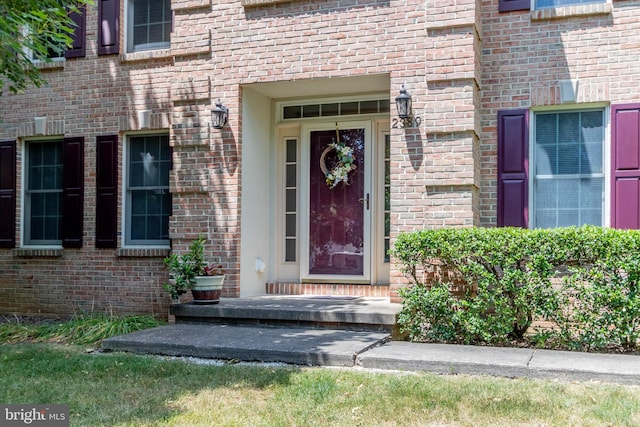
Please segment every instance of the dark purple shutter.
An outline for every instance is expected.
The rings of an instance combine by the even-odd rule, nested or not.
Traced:
[[[63,183],[62,206],[62,245],[66,248],[82,248],[83,226],[84,177],[84,137],[75,137],[73,138],[65,138],[63,144]]]
[[[497,206],[498,226],[510,226],[527,228],[528,224],[528,110],[509,110],[498,112],[498,195]]]
[[[98,54],[102,55],[119,54],[119,0],[98,0],[99,11],[98,16]]]
[[[517,11],[522,10],[531,10],[530,0],[499,0],[499,12]]]
[[[614,228],[631,229],[640,229],[640,104],[612,105],[612,224]]]
[[[97,137],[96,182],[97,186],[96,205],[96,248],[115,248],[117,245],[117,218],[118,176],[118,137],[115,135]]]
[[[0,248],[11,248],[15,247],[15,234],[16,202],[16,141],[0,141]]]
[[[69,15],[75,25],[73,34],[71,34],[72,42],[72,47],[65,52],[65,57],[68,58],[84,57],[86,52],[85,44],[86,36],[85,37],[86,29],[86,6],[79,7],[79,12],[70,12]]]

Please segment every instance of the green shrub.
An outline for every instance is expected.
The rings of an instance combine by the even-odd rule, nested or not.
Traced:
[[[598,227],[585,226],[542,230],[530,230],[514,228],[473,228],[428,230],[400,235],[391,253],[399,262],[400,269],[411,278],[413,287],[401,291],[404,307],[399,321],[412,340],[501,344],[526,337],[543,345],[586,350],[617,347],[629,350],[636,348],[640,334],[640,297],[638,289],[640,274],[640,233],[636,231],[607,229]],[[552,321],[557,328],[550,330],[530,330],[534,319]],[[432,283],[423,283],[422,277],[428,277]],[[460,286],[467,291],[454,293]]]

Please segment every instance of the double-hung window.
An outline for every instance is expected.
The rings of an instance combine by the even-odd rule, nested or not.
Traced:
[[[537,228],[547,228],[587,224],[596,225],[603,225],[604,187],[604,111],[600,109],[562,112],[541,112],[535,114],[534,142],[533,147],[533,194],[532,225]]]
[[[128,0],[128,12],[127,16],[128,22],[127,28],[128,32],[127,41],[129,52],[170,48],[170,35],[172,28],[172,14],[170,0]]]
[[[62,157],[63,141],[57,141],[27,142],[26,147],[26,175],[25,198],[25,244],[30,245],[61,245],[63,178],[63,164]]]
[[[126,191],[127,218],[125,227],[126,233],[125,243],[129,245],[169,245],[169,217],[171,213],[171,196],[169,192],[169,172],[171,165],[171,154],[168,135],[146,135],[129,137],[128,164]]]

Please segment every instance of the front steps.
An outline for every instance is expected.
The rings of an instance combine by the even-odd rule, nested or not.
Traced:
[[[170,314],[175,316],[175,323],[213,323],[231,325],[274,327],[326,329],[377,332],[386,332],[395,339],[401,339],[396,322],[397,315],[400,309],[400,304],[390,303],[388,298],[377,298],[353,296],[274,295],[273,295],[266,295],[246,298],[223,298],[219,304],[209,305],[198,305],[191,303],[171,305]]]
[[[266,293],[270,295],[301,295],[324,296],[355,296],[381,298],[390,298],[390,285],[354,284],[338,284],[316,283],[294,283],[268,282],[266,285]]]

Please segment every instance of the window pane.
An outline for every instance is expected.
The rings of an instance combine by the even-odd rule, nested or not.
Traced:
[[[563,208],[568,208],[577,207],[579,202],[580,191],[579,186],[579,180],[575,179],[570,179],[568,180],[563,180],[558,182],[557,203],[558,207]]]
[[[602,204],[602,200],[604,180],[601,178],[595,178],[591,179],[581,179],[581,191],[580,208],[596,208],[600,211]]]
[[[283,112],[283,118],[286,119],[290,119],[301,118],[301,114],[302,110],[301,106],[287,106],[289,107],[284,107]]]
[[[340,114],[343,115],[358,114],[358,102],[348,102],[346,103],[341,103],[340,106]]]
[[[335,116],[339,115],[339,104],[337,103],[332,103],[330,104],[322,104],[321,109],[322,107],[322,116]]]
[[[295,163],[297,160],[297,149],[296,140],[287,140],[286,143],[286,162],[291,163]]]
[[[579,153],[579,148],[578,144],[563,144],[558,146],[558,167],[557,174],[575,174],[579,173],[579,162],[580,158]]]
[[[304,106],[303,107],[303,117],[307,118],[310,117],[318,117],[320,114],[320,106],[318,105],[306,105]]]
[[[296,237],[296,215],[294,214],[287,214],[286,217],[286,227],[285,236],[288,237]]]
[[[285,261],[288,262],[295,262],[296,260],[296,240],[294,239],[287,239],[285,242]]]
[[[294,189],[287,189],[286,192],[286,203],[285,210],[288,212],[295,212],[296,210],[296,190]]]
[[[539,209],[546,209],[555,208],[557,201],[557,193],[556,191],[557,181],[549,179],[544,179],[536,181],[535,193],[536,207]]]
[[[364,101],[360,102],[360,114],[378,113],[378,102],[376,101]]]
[[[551,228],[556,227],[556,210],[536,210],[536,214],[535,221],[537,228]]]
[[[587,224],[600,226],[602,221],[602,211],[599,209],[591,209],[589,210],[582,210],[582,216],[581,221],[579,225],[585,225]]]
[[[286,168],[286,184],[284,184],[288,187],[295,187],[296,185],[296,166],[297,165],[293,164],[291,165],[287,165]]]
[[[582,145],[581,160],[581,168],[580,173],[584,174],[601,173],[603,172],[603,152],[601,143],[586,143]]]
[[[551,175],[557,173],[557,150],[555,145],[541,145],[535,149],[536,157],[535,156],[536,165],[536,174],[541,175]]]

